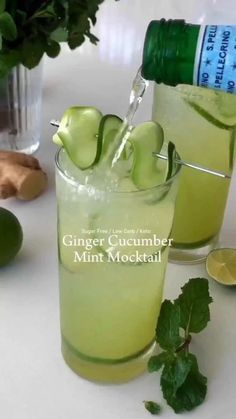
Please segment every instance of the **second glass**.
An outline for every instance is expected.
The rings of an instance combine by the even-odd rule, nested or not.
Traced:
[[[182,85],[175,87],[170,87],[163,85],[156,85],[154,97],[153,118],[161,124],[165,133],[165,140],[174,142],[183,160],[210,168],[214,170],[224,172],[228,175],[232,175],[236,135],[236,96],[194,86]],[[180,183],[180,188],[177,201],[172,235],[174,240],[170,255],[171,260],[178,263],[193,263],[204,260],[209,252],[216,245],[222,224],[224,215],[230,183],[229,179],[223,179],[213,175],[187,168],[183,168]]]

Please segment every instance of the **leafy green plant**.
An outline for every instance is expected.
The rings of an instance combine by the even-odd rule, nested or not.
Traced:
[[[104,0],[10,0],[0,0],[0,77],[4,77],[8,73],[11,68],[20,63],[30,69],[38,65],[44,53],[53,58],[59,54],[60,50],[60,42],[67,42],[70,48],[74,49],[78,47],[88,38],[92,43],[96,44],[98,39],[91,31],[91,25],[95,25],[96,21],[96,15],[100,5]]]
[[[189,351],[189,347],[192,339],[192,333],[196,334],[202,331],[207,325],[210,319],[209,305],[212,301],[208,287],[208,280],[204,278],[192,278],[182,288],[182,294],[173,302],[166,300],[162,303],[161,309],[156,330],[156,340],[162,351],[157,355],[151,357],[148,363],[148,368],[149,372],[156,372],[162,370],[160,382],[164,398],[176,413],[186,411],[190,411],[202,403],[205,399],[207,391],[207,378],[200,373],[196,356]],[[153,414],[159,414],[160,410],[159,406],[154,402],[148,402],[144,406]]]

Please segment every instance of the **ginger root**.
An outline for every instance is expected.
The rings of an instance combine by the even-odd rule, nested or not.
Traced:
[[[0,151],[0,198],[5,199],[14,196],[22,200],[32,200],[41,194],[47,185],[47,176],[42,170],[37,159],[31,156],[21,153],[16,152]]]

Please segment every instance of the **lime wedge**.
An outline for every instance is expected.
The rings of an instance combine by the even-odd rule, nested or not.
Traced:
[[[128,141],[131,145],[133,150],[133,166],[131,172],[131,177],[135,186],[139,189],[145,189],[153,187],[163,182],[165,174],[162,170],[158,169],[157,160],[152,154],[154,152],[159,153],[162,147],[164,140],[164,135],[162,127],[157,123],[153,121],[148,121],[136,126],[132,131]]]
[[[207,274],[221,284],[225,285],[230,286],[236,285],[236,249],[228,248],[224,248],[220,249],[217,249],[210,252],[207,258],[206,263]]]
[[[102,151],[98,147],[98,139],[99,125],[102,118],[102,115],[100,111],[93,107],[72,107],[67,109],[62,118],[60,125],[56,134],[54,135],[53,140],[56,144],[62,143],[70,158],[76,166],[83,170],[92,166],[99,158],[98,154]]]

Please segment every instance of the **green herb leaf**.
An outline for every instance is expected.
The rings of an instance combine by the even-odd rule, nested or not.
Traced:
[[[67,41],[68,35],[68,33],[66,29],[61,27],[57,29],[51,33],[50,38],[50,39],[55,41],[58,42],[63,42]]]
[[[42,38],[35,38],[37,39],[25,40],[22,46],[22,50],[21,61],[23,65],[29,69],[31,69],[38,65],[43,55],[45,50],[47,47],[44,42]]]
[[[182,293],[175,302],[175,306],[179,307],[180,309],[181,327],[189,332],[198,333],[203,330],[206,326],[210,318],[209,304],[213,301],[209,294],[208,280],[204,278],[194,278],[189,280],[189,282],[182,287]]]
[[[163,366],[168,361],[171,356],[171,354],[167,352],[163,352],[158,355],[154,356],[153,356],[149,359],[148,364],[148,370],[150,373],[159,371]]]
[[[25,12],[21,10],[16,10],[15,17],[15,21],[16,25],[19,29],[25,24],[27,17],[27,16],[26,12]],[[18,36],[20,36],[20,33],[18,33]],[[21,33],[21,30],[20,31]]]
[[[161,412],[161,408],[160,405],[155,402],[151,401],[145,401],[144,404],[146,409],[153,415],[157,415]]]
[[[72,48],[72,50],[77,48],[78,47],[84,42],[85,38],[82,33],[77,33],[79,34],[74,34],[73,36],[69,36],[68,39],[68,44],[70,48],[71,50]]]
[[[96,14],[104,0],[49,0],[45,1],[35,0],[29,0],[25,1],[13,0],[10,1],[0,0],[0,51],[4,53],[1,58],[1,62],[4,66],[0,70],[0,77],[4,77],[6,74],[14,66],[21,63],[30,69],[37,65],[45,52],[51,57],[56,57],[60,51],[59,42],[68,42],[69,48],[74,49],[78,47],[88,38],[91,43],[96,44],[99,40],[91,31],[91,26],[96,23]],[[10,52],[17,52],[18,60],[11,64],[7,57]],[[5,55],[7,60],[5,64],[4,60]]]
[[[1,53],[0,51],[0,78],[2,78],[6,76],[10,69],[16,65],[19,62],[20,56],[19,52],[15,50],[12,50],[12,51],[4,53]]]
[[[187,354],[183,353],[181,353],[170,361],[166,363],[165,367],[162,374],[162,381],[170,382],[173,386],[174,392],[175,393],[179,387],[183,384],[191,368],[191,364],[189,361]]]
[[[51,40],[50,40],[46,46],[45,48],[46,52],[49,57],[54,58],[60,53],[60,44],[58,42]]]
[[[0,31],[3,37],[4,38],[9,41],[13,41],[16,39],[17,35],[17,29],[14,21],[10,14],[8,12],[4,12],[0,14]]]
[[[58,17],[56,16],[53,4],[49,4],[47,7],[43,8],[42,9],[34,13],[34,16],[33,14],[32,19],[35,18],[54,18]]]
[[[191,410],[203,402],[205,398],[207,389],[206,385],[207,379],[199,372],[196,358],[191,354],[181,354],[171,363],[167,364],[163,370],[161,378],[161,384],[163,395],[167,402],[174,410],[177,413],[187,410]]]
[[[161,386],[164,397],[169,405],[173,408],[176,413],[182,411],[183,407],[181,401],[177,398],[176,393],[178,389],[182,386],[186,379],[191,369],[191,365],[186,354],[181,354],[170,362],[166,363],[161,376]]]
[[[191,369],[183,384],[177,391],[176,396],[182,405],[182,410],[190,411],[194,408],[202,404],[205,399],[207,392],[207,378],[200,373],[199,371],[196,357],[192,354],[188,354],[189,359],[191,363]]]
[[[1,13],[5,10],[6,0],[0,0],[0,13]]]
[[[90,33],[86,33],[86,36],[89,38],[90,42],[94,44],[94,45],[98,45],[97,44],[99,40],[96,36],[89,32]]]
[[[157,326],[156,331],[156,339],[159,344],[163,349],[168,350],[175,350],[183,341],[181,337],[179,332],[180,326],[180,307],[177,305],[172,303],[171,301],[165,300],[162,304]]]
[[[148,368],[149,372],[159,371],[162,367],[161,380],[161,386],[163,395],[167,402],[173,409],[177,413],[184,411],[190,411],[202,403],[205,399],[207,392],[207,378],[200,373],[196,356],[189,352],[189,347],[191,340],[190,332],[197,333],[205,328],[210,318],[209,304],[213,301],[209,294],[208,284],[208,280],[204,278],[192,278],[182,288],[182,294],[173,302],[165,300],[162,305],[158,321],[156,332],[156,340],[165,351],[156,356],[151,357],[148,363]],[[180,333],[182,328],[184,331],[184,339]]]

